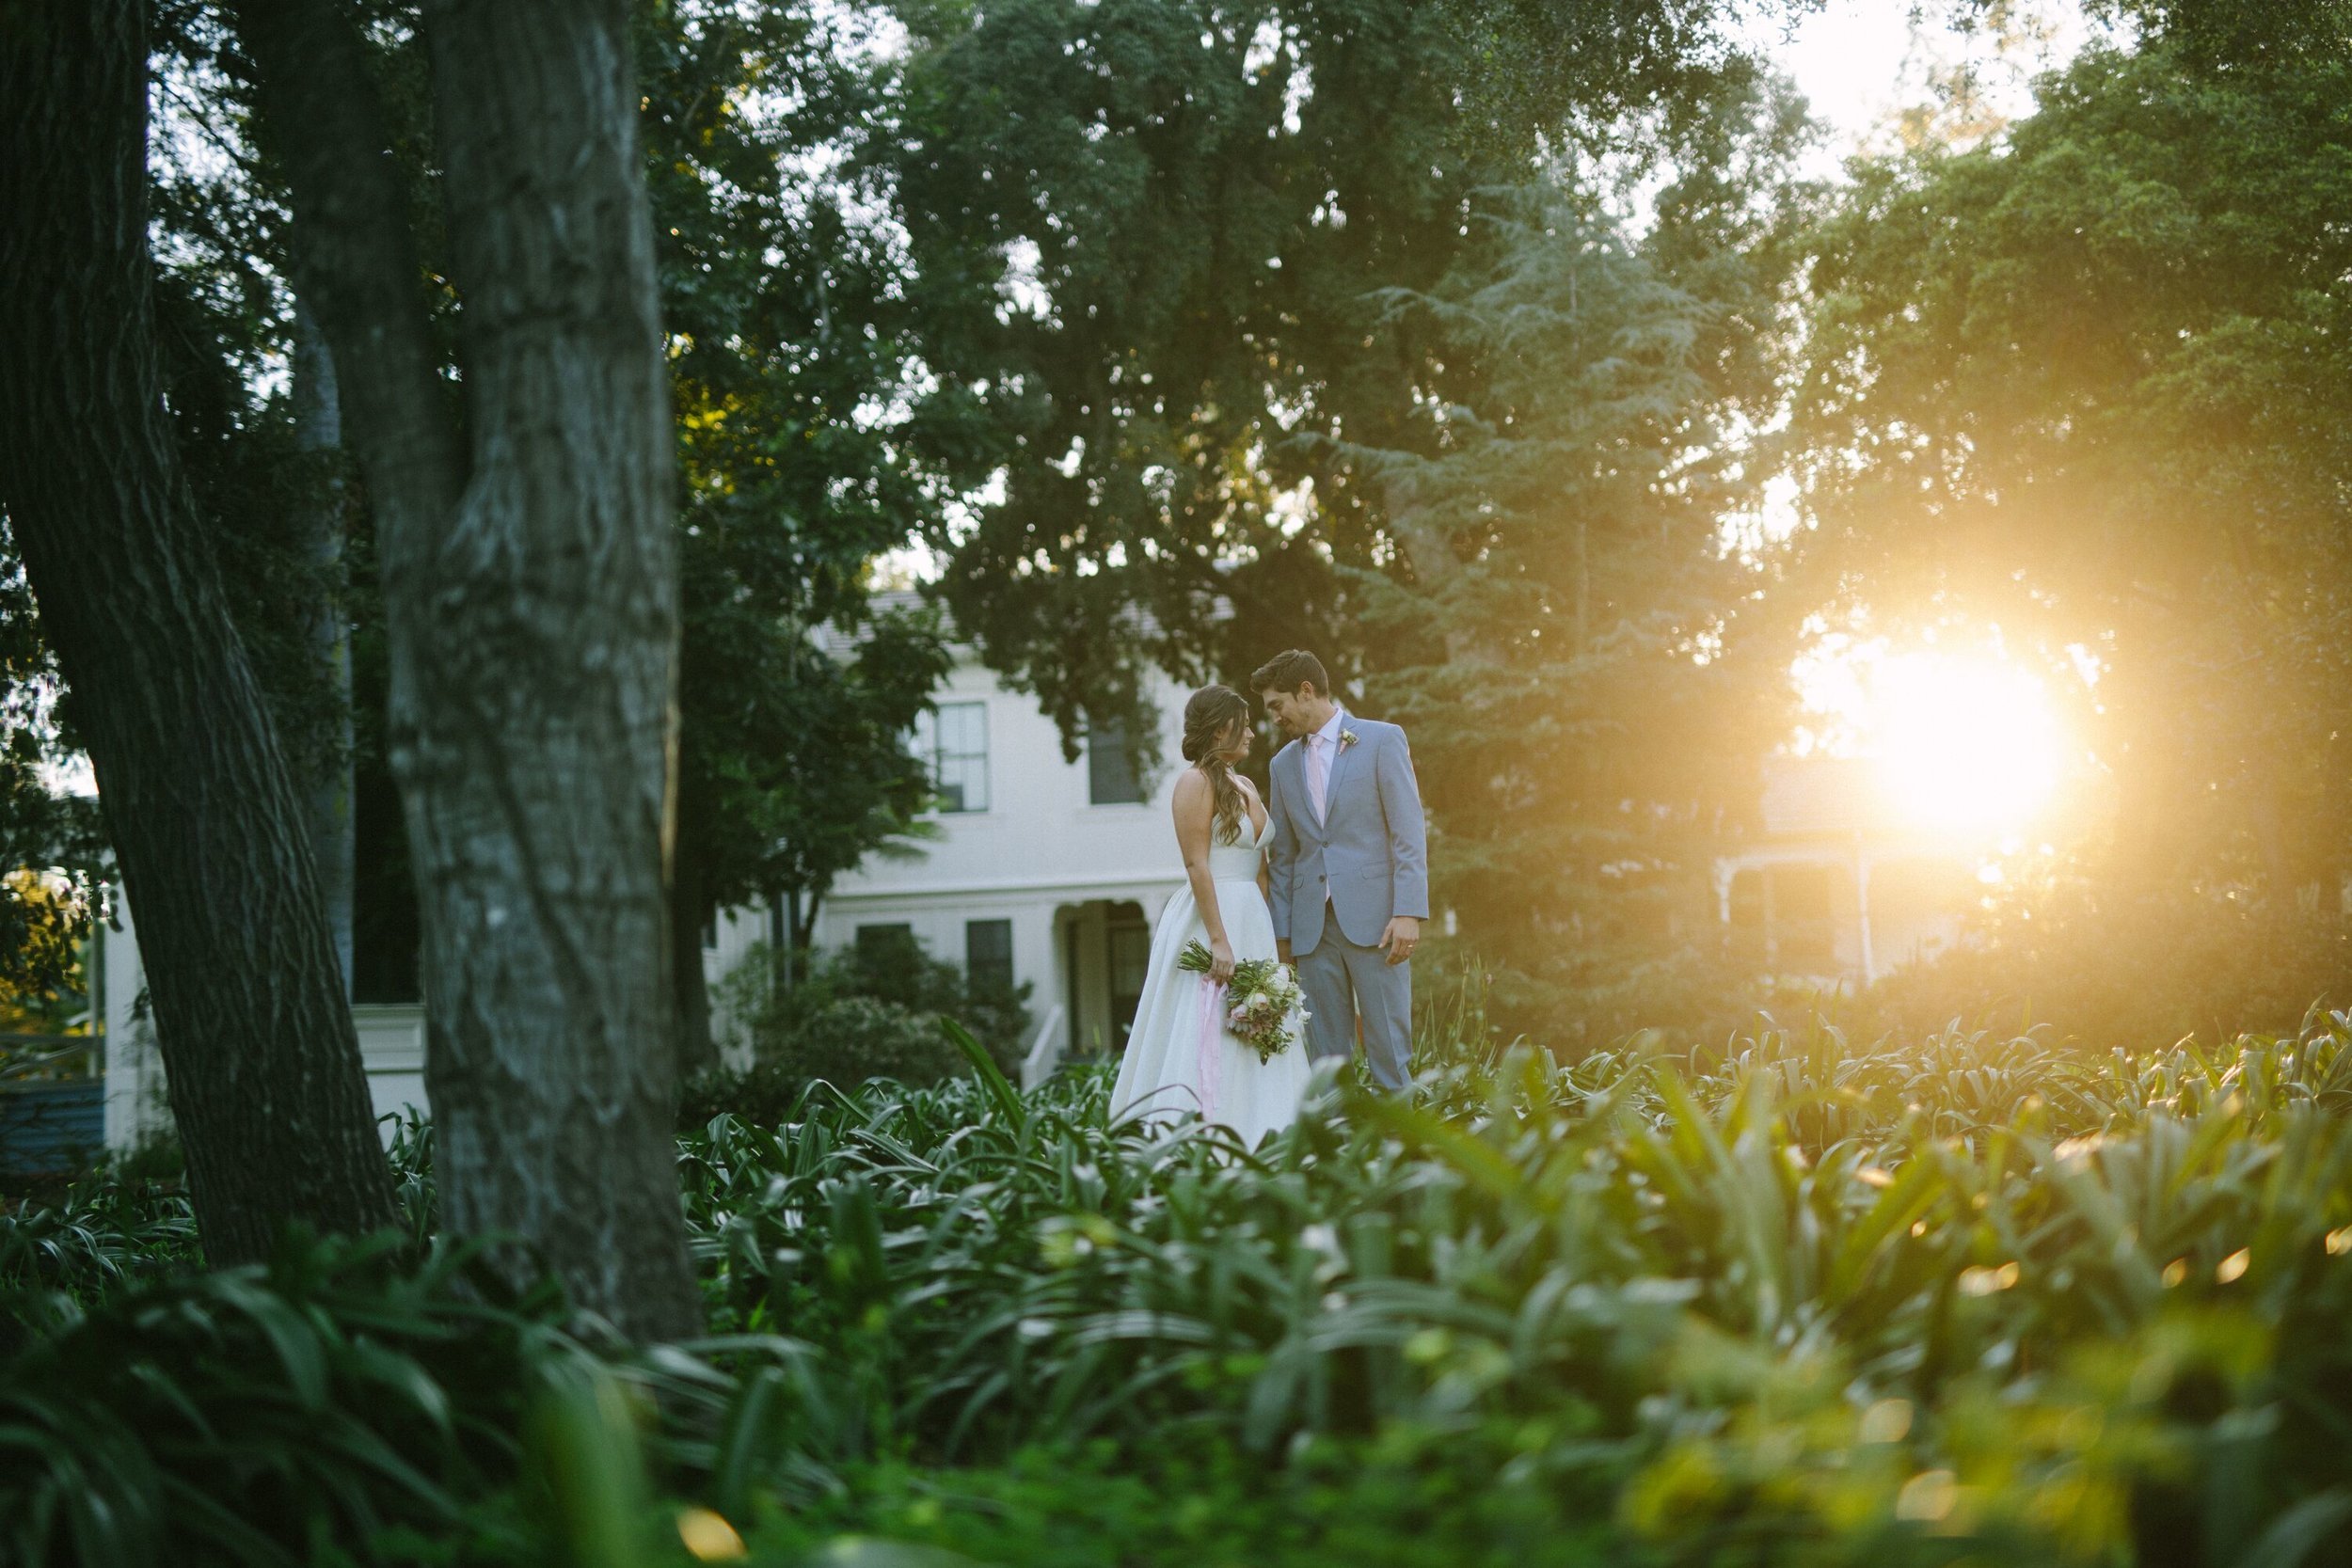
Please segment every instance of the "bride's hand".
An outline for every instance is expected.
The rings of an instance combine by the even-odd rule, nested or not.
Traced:
[[[1213,985],[1225,986],[1231,981],[1236,969],[1236,959],[1229,941],[1219,937],[1211,943],[1212,960],[1209,977]]]

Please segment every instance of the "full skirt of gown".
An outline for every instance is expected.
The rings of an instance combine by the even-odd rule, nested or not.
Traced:
[[[1212,990],[1205,975],[1178,968],[1178,958],[1189,942],[1209,942],[1189,885],[1171,897],[1155,928],[1146,980],[1111,1099],[1111,1117],[1199,1112],[1206,1120],[1230,1128],[1248,1147],[1295,1120],[1311,1070],[1295,1013],[1291,1045],[1267,1062],[1223,1025],[1230,1001],[1205,1003]],[[1212,863],[1219,912],[1237,962],[1279,956],[1271,914],[1254,876],[1225,876],[1221,861],[1232,852],[1221,847]]]

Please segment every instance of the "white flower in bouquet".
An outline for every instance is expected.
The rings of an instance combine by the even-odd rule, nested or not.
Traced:
[[[1302,1021],[1307,1016],[1298,988],[1284,967],[1274,959],[1251,959],[1237,964],[1228,986],[1227,1028],[1257,1051],[1263,1062],[1268,1061],[1292,1046],[1297,1037],[1290,1022],[1294,1015]],[[1179,954],[1179,969],[1208,976],[1215,961],[1210,950],[1196,939]]]

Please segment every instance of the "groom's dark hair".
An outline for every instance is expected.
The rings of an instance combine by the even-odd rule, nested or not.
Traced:
[[[1327,674],[1322,662],[1311,653],[1295,649],[1279,654],[1256,670],[1251,678],[1251,689],[1262,694],[1269,691],[1295,692],[1303,686],[1311,685],[1320,698],[1330,698],[1331,689]]]

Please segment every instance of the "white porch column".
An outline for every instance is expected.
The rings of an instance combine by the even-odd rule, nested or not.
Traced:
[[[1854,843],[1853,875],[1856,894],[1860,963],[1863,982],[1866,986],[1874,983],[1876,977],[1871,920],[1868,895],[1870,862],[1861,835],[1857,831]]]
[[[111,889],[111,904],[121,929],[101,924],[94,945],[98,948],[99,985],[93,1006],[103,1029],[104,1101],[103,1116],[104,1142],[108,1150],[124,1151],[167,1131],[171,1124],[163,1069],[151,1017],[134,1015],[145,983],[132,913],[120,887]]]

